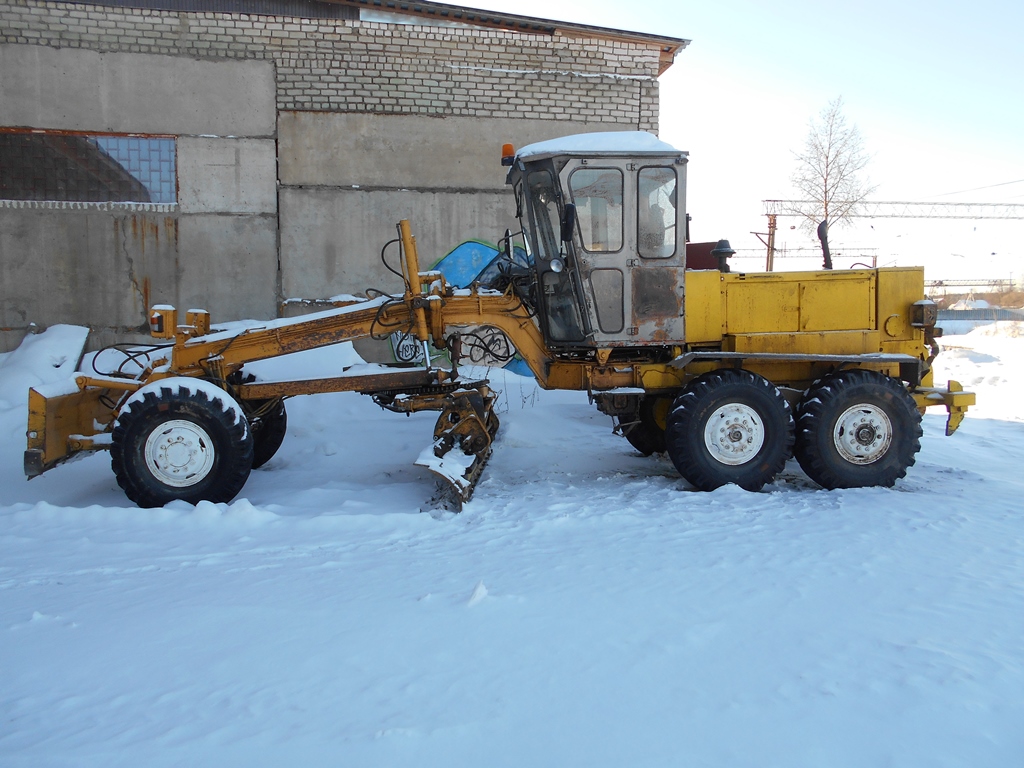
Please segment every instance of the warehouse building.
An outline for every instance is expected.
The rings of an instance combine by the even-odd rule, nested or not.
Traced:
[[[395,278],[381,266],[380,251],[400,218],[411,219],[425,264],[432,263],[465,240],[494,241],[515,219],[498,158],[502,143],[522,144],[586,130],[658,130],[658,78],[689,41],[441,5],[365,0],[111,0],[101,3],[0,0],[0,352],[14,348],[28,330],[64,321],[93,328],[92,347],[145,334],[148,307],[155,302],[210,309],[215,319],[270,318],[316,306],[317,301],[370,288],[396,289]]]

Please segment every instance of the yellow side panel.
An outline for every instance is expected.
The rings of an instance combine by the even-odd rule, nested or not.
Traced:
[[[722,288],[723,284],[722,273],[715,271],[705,271],[687,270],[685,274],[685,335],[687,344],[697,344],[711,342],[718,342],[722,338],[724,321]]]
[[[869,329],[875,327],[874,281],[866,275],[863,279],[820,280],[801,282],[800,311],[800,331],[833,331],[853,329]]]
[[[799,282],[785,279],[773,281],[727,281],[727,312],[726,325],[728,333],[783,332],[800,330]]]
[[[846,331],[881,331],[881,338],[857,337],[856,348],[869,345],[864,351],[879,351],[878,342],[910,341],[915,338],[908,316],[909,306],[923,296],[923,271],[918,268],[777,273],[724,274],[713,271],[691,271],[686,273],[686,343],[693,344],[718,342],[724,334],[736,337],[752,334],[815,334]],[[836,349],[835,345],[845,343],[835,336],[824,342],[831,352],[851,352],[849,348]],[[805,343],[816,349],[819,341],[810,340]],[[775,348],[762,351],[784,351],[788,348]]]
[[[781,334],[773,333],[766,333],[731,335],[727,337],[724,347],[727,351],[765,353],[826,354],[862,354],[879,352],[879,332],[872,330],[855,330],[853,331],[831,331]]]
[[[911,305],[925,297],[923,267],[882,269],[878,272],[878,311],[879,327],[884,341],[906,341],[914,338],[915,330],[910,324],[909,313]]]
[[[875,271],[848,271],[730,274],[725,276],[726,306],[726,332],[730,334],[811,332],[846,330],[866,330],[875,328]]]

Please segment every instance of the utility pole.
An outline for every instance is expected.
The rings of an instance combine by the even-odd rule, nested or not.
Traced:
[[[751,232],[766,246],[767,251],[766,266],[766,271],[769,272],[773,271],[775,251],[775,239],[777,227],[777,214],[773,213],[767,214],[768,220],[768,233]]]

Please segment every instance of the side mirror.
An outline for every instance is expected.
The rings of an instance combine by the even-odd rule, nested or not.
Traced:
[[[510,229],[505,229],[503,241],[504,242],[503,251],[505,258],[512,262],[513,255],[512,234]]]
[[[563,216],[561,223],[561,242],[571,242],[575,228],[576,222],[576,206],[570,203],[565,205]]]

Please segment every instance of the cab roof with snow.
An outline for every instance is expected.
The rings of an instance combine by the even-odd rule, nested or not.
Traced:
[[[661,156],[672,155],[684,158],[689,154],[685,151],[679,150],[649,133],[640,131],[597,132],[571,135],[526,145],[515,153],[516,160],[533,161],[558,156]]]

